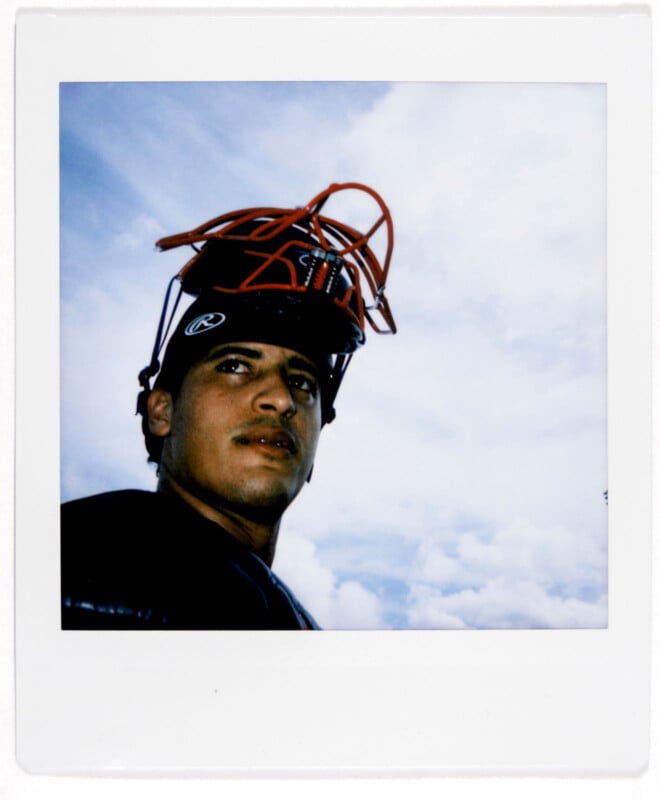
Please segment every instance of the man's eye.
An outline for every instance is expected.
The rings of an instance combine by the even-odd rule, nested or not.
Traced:
[[[316,395],[318,389],[316,381],[305,375],[302,374],[298,375],[291,375],[289,378],[290,385],[294,388],[312,395]]]
[[[234,358],[228,358],[219,363],[216,367],[216,370],[220,372],[235,374],[247,373],[249,370],[249,366],[242,360]]]

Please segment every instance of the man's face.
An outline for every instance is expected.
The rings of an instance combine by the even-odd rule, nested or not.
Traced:
[[[162,395],[169,404],[167,425],[151,428],[158,435],[165,435],[161,472],[166,479],[172,479],[195,497],[213,507],[236,512],[250,519],[275,522],[301,489],[312,468],[320,430],[321,406],[317,369],[313,362],[294,351],[278,346],[249,342],[218,345],[189,370],[174,401],[164,391]]]

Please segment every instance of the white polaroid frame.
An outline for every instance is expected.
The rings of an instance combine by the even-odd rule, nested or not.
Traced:
[[[650,759],[651,367],[650,21],[647,7],[622,5],[592,11],[514,14],[421,12],[139,13],[24,12],[17,21],[16,88],[16,646],[17,760],[26,771],[41,774],[216,776],[253,775],[637,775]],[[608,630],[327,632],[312,634],[261,632],[62,632],[59,619],[58,196],[58,88],[61,81],[116,81],[301,79],[301,64],[308,80],[554,81],[607,83],[608,105],[608,189],[609,623]],[[342,59],[317,58],[320,47],[342,41]],[[277,41],[277,59],[267,58]]]

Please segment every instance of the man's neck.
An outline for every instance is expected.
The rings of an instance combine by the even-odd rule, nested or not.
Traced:
[[[171,477],[160,474],[156,491],[177,496],[206,518],[217,524],[236,539],[244,546],[258,556],[270,567],[273,562],[280,522],[272,523],[266,523],[255,521],[233,511],[220,508],[207,502],[193,494]]]

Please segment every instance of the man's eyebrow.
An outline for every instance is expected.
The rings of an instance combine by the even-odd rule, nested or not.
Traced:
[[[242,345],[233,345],[229,344],[210,351],[208,355],[204,358],[204,362],[211,362],[229,355],[241,355],[256,360],[262,359],[264,356],[263,351]],[[294,355],[288,359],[287,363],[290,368],[307,371],[318,378],[320,371],[316,363],[302,356]]]
[[[303,370],[309,372],[317,378],[318,378],[320,370],[316,364],[310,360],[299,356],[292,356],[289,360],[289,366],[294,369]]]
[[[213,361],[228,355],[241,355],[253,359],[259,359],[263,358],[263,354],[261,351],[241,345],[227,345],[211,351],[204,359],[205,362]]]

